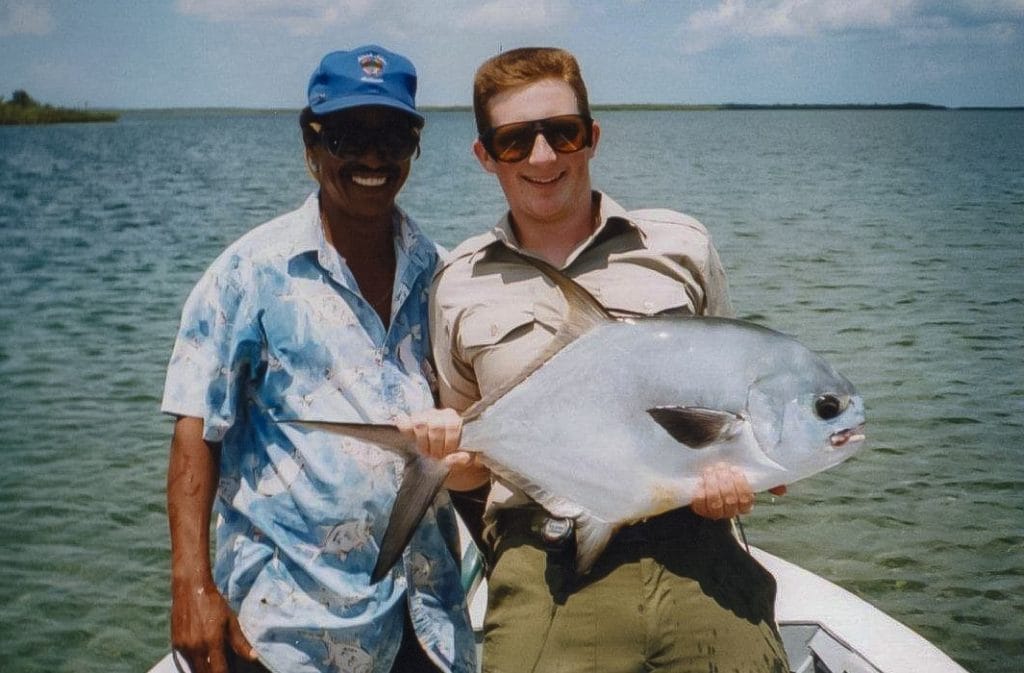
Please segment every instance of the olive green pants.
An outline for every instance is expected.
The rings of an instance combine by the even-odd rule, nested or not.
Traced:
[[[590,573],[577,579],[563,553],[547,553],[529,526],[498,526],[493,552],[493,567],[488,586],[489,604],[484,626],[483,673],[788,673],[786,657],[774,620],[775,580],[734,540],[727,522],[709,522],[685,510],[676,510],[684,522],[668,535],[621,534],[613,540]]]

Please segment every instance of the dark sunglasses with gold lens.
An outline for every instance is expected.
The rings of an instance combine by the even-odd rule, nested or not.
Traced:
[[[542,134],[550,147],[558,153],[574,153],[592,144],[592,118],[583,115],[573,114],[556,116],[543,119],[507,124],[491,128],[479,136],[481,143],[491,157],[498,161],[510,163],[521,161],[531,154],[537,135]]]

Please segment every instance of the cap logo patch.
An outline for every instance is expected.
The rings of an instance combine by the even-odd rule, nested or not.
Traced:
[[[369,52],[359,56],[358,60],[363,72],[367,78],[375,79],[379,79],[383,73],[386,63],[385,59],[377,53]]]

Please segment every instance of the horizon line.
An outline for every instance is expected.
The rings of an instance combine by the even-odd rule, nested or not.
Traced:
[[[1024,105],[980,105],[950,106],[919,102],[877,103],[726,103],[596,103],[591,105],[591,110],[604,111],[713,111],[774,110],[901,110],[942,111],[1024,111]],[[227,106],[122,107],[102,107],[68,108],[77,110],[104,111],[125,113],[140,112],[146,113],[204,111],[230,113],[300,113],[301,107]],[[423,104],[416,109],[423,111],[472,111],[472,105],[454,104]]]

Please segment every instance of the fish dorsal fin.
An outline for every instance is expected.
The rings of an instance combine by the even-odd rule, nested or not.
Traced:
[[[737,425],[743,420],[735,414],[718,410],[698,407],[664,406],[646,410],[658,424],[663,428],[677,441],[692,449],[704,449],[718,440],[730,437],[738,430]]]
[[[552,281],[562,294],[567,304],[567,312],[561,325],[546,348],[542,351],[515,377],[505,382],[465,410],[462,415],[466,421],[476,418],[499,399],[526,379],[566,346],[584,334],[604,324],[618,321],[597,300],[594,296],[578,283],[553,266],[538,258],[513,251],[518,257],[534,266]]]

